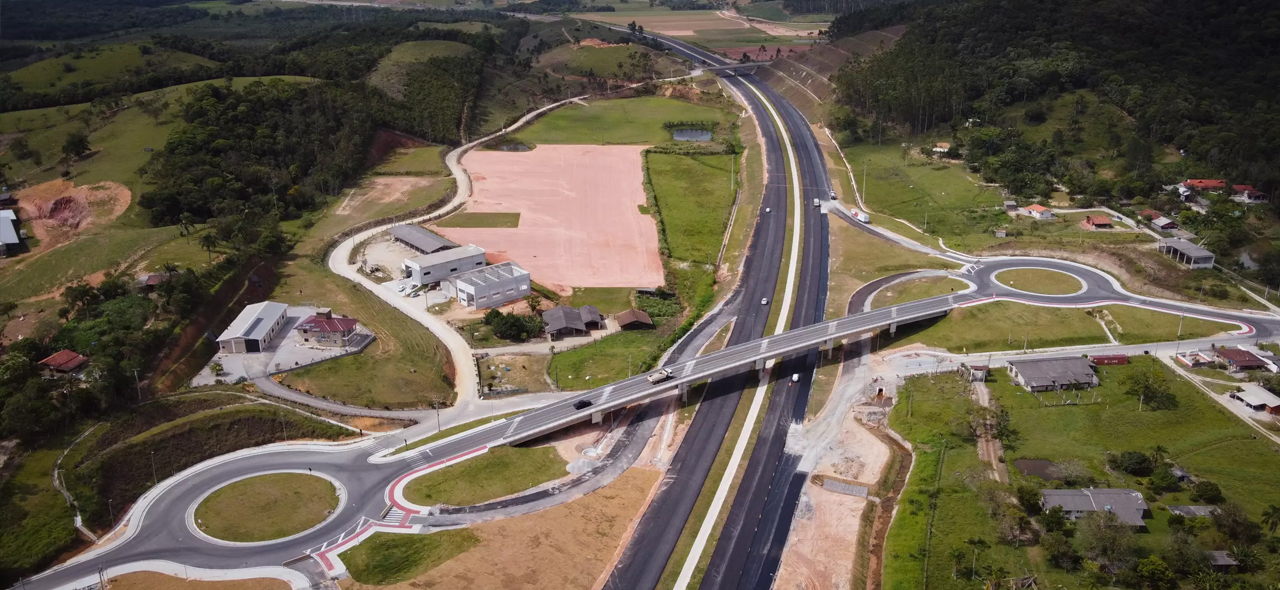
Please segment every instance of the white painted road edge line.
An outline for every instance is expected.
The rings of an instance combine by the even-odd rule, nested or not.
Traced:
[[[719,514],[722,509],[752,433],[770,381],[764,380],[756,388],[749,411],[726,468],[709,508],[674,586],[675,590],[686,590],[706,545]],[[783,306],[774,332],[775,336],[785,331],[788,313],[794,293],[794,280],[800,253],[801,220],[804,213],[801,195],[802,182],[798,172],[796,156],[784,124],[771,104],[762,93],[751,84],[746,84],[761,100],[776,124],[790,160],[791,177],[793,181],[793,200],[795,204],[795,216],[790,260],[783,300]],[[765,366],[767,371],[773,366],[774,360],[769,360]]]

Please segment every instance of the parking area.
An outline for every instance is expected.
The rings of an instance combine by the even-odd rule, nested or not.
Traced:
[[[249,380],[291,370],[360,351],[369,345],[374,339],[374,335],[361,324],[347,347],[327,347],[305,342],[295,329],[296,325],[307,317],[315,314],[318,308],[303,306],[291,306],[287,309],[285,323],[278,335],[262,353],[218,354],[190,381],[192,386],[212,385],[219,382],[234,383],[242,379]]]

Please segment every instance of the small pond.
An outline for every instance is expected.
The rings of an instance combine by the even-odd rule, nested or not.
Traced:
[[[1060,479],[1052,475],[1052,469],[1055,465],[1052,461],[1041,459],[1020,459],[1013,462],[1014,467],[1025,476],[1036,476],[1046,481]]]
[[[674,129],[671,131],[673,138],[677,141],[710,141],[714,137],[711,131],[699,129]]]

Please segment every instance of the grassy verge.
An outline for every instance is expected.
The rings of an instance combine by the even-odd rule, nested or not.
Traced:
[[[377,533],[355,547],[342,553],[341,558],[356,582],[373,585],[390,585],[410,580],[434,568],[480,543],[480,539],[468,529],[455,529],[424,535]]]
[[[1201,338],[1220,333],[1240,329],[1237,325],[1190,317],[1183,317],[1166,313],[1123,305],[1112,305],[1104,308],[1112,321],[1109,325],[1113,335],[1123,344],[1133,344]]]
[[[902,272],[925,269],[955,269],[958,265],[942,259],[925,255],[867,234],[840,221],[830,223],[831,257],[830,279],[827,317],[844,317],[850,296],[864,284],[878,278]]]
[[[875,309],[892,306],[960,291],[966,289],[970,286],[963,281],[948,277],[926,277],[900,282],[883,289],[872,299],[871,308]]]
[[[728,223],[734,196],[732,188],[731,163],[736,156],[728,155],[689,156],[651,153],[646,155],[646,162],[665,228],[666,240],[673,258],[711,265],[716,262]]]
[[[306,530],[322,522],[339,505],[334,485],[326,479],[299,473],[275,473],[240,480],[218,489],[206,498],[195,510],[195,519],[201,531],[215,538],[235,542],[253,542],[280,539]]]
[[[598,341],[555,355],[550,366],[551,377],[560,388],[568,390],[587,389],[620,380],[647,369],[643,362],[661,353],[663,343],[666,339],[665,330],[634,330],[615,333]],[[667,323],[676,321],[668,318]]]
[[[396,150],[391,157],[375,168],[371,173],[386,175],[438,176],[445,175],[448,171],[444,163],[445,146],[428,146],[416,148],[404,148]]]
[[[1001,301],[976,306],[954,309],[947,316],[919,321],[899,326],[895,336],[882,331],[878,336],[880,349],[919,343],[957,353],[1030,349],[1105,343],[1109,342],[1101,326],[1082,310],[1039,307]]]
[[[1074,293],[1080,290],[1084,287],[1080,280],[1069,274],[1053,270],[1024,268],[1026,269],[1012,269],[999,272],[994,276],[998,282],[1010,288],[1034,293],[1052,295],[1066,295]]]
[[[470,228],[515,228],[519,226],[520,213],[501,213],[493,212],[483,213],[461,212],[450,216],[436,223],[439,227]]]
[[[507,496],[565,476],[566,464],[553,447],[524,448],[501,446],[492,449],[480,456],[412,480],[406,486],[404,492],[406,499],[420,505],[444,504],[462,506],[477,504]]]
[[[414,449],[484,425],[496,421],[510,417],[522,412],[516,411],[479,419],[444,429],[427,437],[410,442],[408,445],[403,445],[396,450],[397,454],[405,451]]]
[[[0,488],[0,584],[16,583],[18,576],[32,574],[52,563],[56,557],[81,542],[73,525],[74,513],[50,481],[54,466],[62,450],[89,425],[85,423],[84,428],[68,429],[72,434],[50,441],[20,457],[13,457],[9,460],[18,462],[12,473]]]
[[[613,314],[633,308],[632,297],[633,289],[626,287],[598,287],[596,288],[574,288],[573,293],[568,301],[562,302],[563,304],[578,307],[586,305],[593,305],[603,314]]]

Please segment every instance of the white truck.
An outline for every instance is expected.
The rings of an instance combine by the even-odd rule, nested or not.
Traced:
[[[871,221],[868,214],[856,209],[850,208],[849,212],[856,220],[862,223],[870,225]]]
[[[672,374],[671,370],[663,368],[649,375],[646,379],[652,384],[658,384],[670,378]]]

